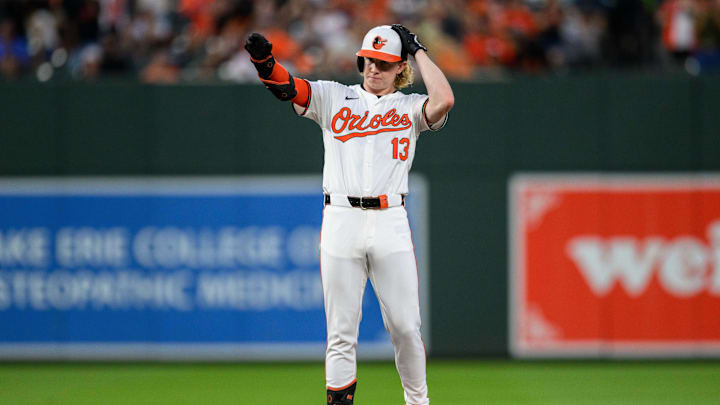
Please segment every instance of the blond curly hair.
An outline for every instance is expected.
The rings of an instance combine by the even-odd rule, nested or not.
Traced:
[[[409,62],[406,62],[405,68],[397,75],[394,81],[394,84],[397,89],[402,89],[407,87],[413,84],[414,78],[414,71]]]

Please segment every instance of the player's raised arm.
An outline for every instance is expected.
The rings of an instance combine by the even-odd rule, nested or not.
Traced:
[[[252,33],[246,41],[245,48],[250,55],[252,62],[258,71],[258,75],[261,81],[276,97],[282,101],[290,101],[302,107],[307,107],[309,100],[309,83],[303,79],[295,78],[280,64],[276,62],[272,54],[272,44],[262,35],[258,33]]]
[[[403,43],[403,47],[409,54],[414,56],[428,92],[429,99],[425,109],[426,117],[430,124],[434,124],[450,111],[454,104],[454,95],[447,79],[440,69],[429,57],[426,52],[427,50],[418,40],[416,35],[400,24],[394,24],[392,27],[399,35]]]

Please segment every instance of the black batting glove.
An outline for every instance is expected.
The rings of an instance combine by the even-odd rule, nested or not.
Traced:
[[[272,45],[264,36],[258,33],[252,33],[247,39],[244,47],[246,49],[253,59],[260,60],[264,59],[271,55]]]
[[[394,24],[390,27],[399,34],[404,50],[409,54],[415,56],[416,52],[421,49],[427,53],[427,48],[421,44],[418,40],[417,35],[408,30],[407,28],[400,24]]]
[[[256,68],[259,76],[263,79],[268,79],[271,75],[275,64],[275,60],[271,53],[272,45],[264,36],[258,33],[252,33],[247,39],[244,47],[248,52],[252,58],[252,62]]]

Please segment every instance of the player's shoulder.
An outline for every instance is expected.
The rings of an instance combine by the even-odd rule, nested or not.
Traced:
[[[403,94],[403,97],[409,100],[415,101],[417,100],[429,98],[427,94],[413,93],[402,93],[399,91],[397,92]]]
[[[350,86],[335,81],[323,80],[311,81],[311,86],[313,86],[318,90],[322,91],[325,93],[334,97],[341,97],[349,95],[356,95],[357,93],[356,85]]]
[[[410,105],[418,103],[423,102],[429,97],[425,94],[413,93],[404,93],[398,90],[393,94],[394,98],[397,102],[401,102],[406,103]]]
[[[315,81],[310,81],[310,83],[315,85],[321,88],[332,90],[342,90],[350,88],[351,87],[335,81],[325,80],[317,80]]]

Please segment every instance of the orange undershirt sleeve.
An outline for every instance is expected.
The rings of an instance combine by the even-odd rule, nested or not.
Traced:
[[[307,108],[310,100],[310,85],[307,80],[298,78],[294,78],[297,93],[296,97],[291,100],[292,102],[305,108]]]
[[[279,83],[284,83],[288,82],[289,76],[290,76],[287,70],[280,63],[276,63],[273,68],[272,72],[270,76],[267,80]]]

